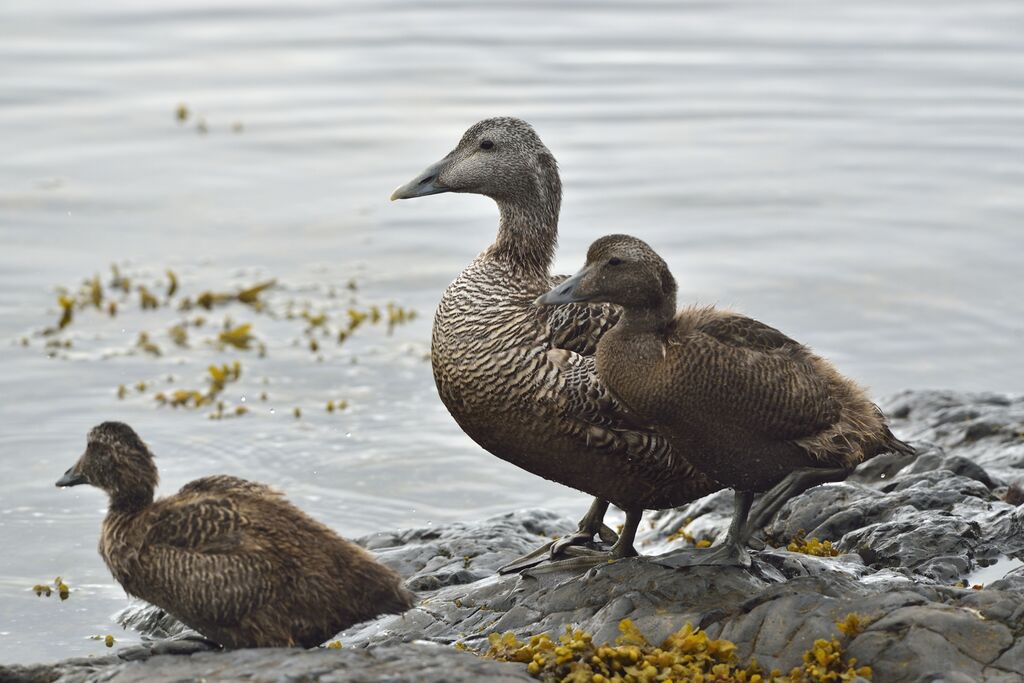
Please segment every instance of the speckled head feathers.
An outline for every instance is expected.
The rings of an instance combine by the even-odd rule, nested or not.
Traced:
[[[147,504],[152,501],[153,492],[158,482],[158,476],[152,453],[132,428],[121,422],[103,422],[88,433],[86,450],[73,467],[69,468],[57,483],[58,486],[73,486],[83,484],[90,484],[107,492],[115,503],[132,504]]]
[[[100,424],[90,430],[87,437],[88,444],[98,444],[115,449],[123,449],[142,452],[152,457],[145,444],[133,429],[125,423],[113,421],[108,421]]]
[[[664,260],[648,245],[640,239],[625,234],[615,234],[599,238],[589,247],[586,265],[579,273],[552,291],[554,303],[581,301],[618,304],[626,310],[648,310],[657,312],[661,316],[671,318],[675,312],[676,283]]]
[[[396,190],[391,199],[407,199],[445,192],[475,193],[491,197],[499,202],[513,202],[560,201],[560,186],[554,158],[541,141],[531,125],[521,119],[510,117],[496,117],[479,121],[466,130],[456,147],[438,162],[430,166],[409,183]]]

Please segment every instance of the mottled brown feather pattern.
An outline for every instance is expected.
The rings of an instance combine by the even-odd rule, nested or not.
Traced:
[[[851,469],[867,458],[885,451],[912,452],[911,448],[891,435],[881,412],[867,397],[863,389],[837,371],[832,364],[774,328],[741,315],[711,307],[690,307],[675,314],[675,283],[661,259],[640,240],[622,235],[599,239],[588,255],[588,262],[574,290],[574,297],[616,303],[624,308],[620,322],[602,337],[597,354],[597,372],[633,412],[670,437],[673,445],[689,462],[727,486],[763,492],[798,467],[836,467]]]
[[[435,314],[431,358],[439,396],[463,430],[487,451],[533,473],[586,492],[627,509],[673,507],[720,488],[673,453],[664,437],[633,418],[597,378],[593,354],[601,337],[618,318],[612,307],[583,305],[553,309],[534,306],[535,298],[562,280],[548,274],[556,242],[561,191],[556,162],[526,123],[513,119],[492,119],[473,126],[449,157],[453,166],[441,172],[438,179],[454,191],[476,192],[495,198],[501,212],[496,241],[455,279],[445,292]],[[475,150],[482,135],[496,141],[496,149],[513,150],[508,156],[481,157]]]
[[[400,576],[376,561],[368,552],[341,537],[285,500],[282,494],[264,485],[228,476],[213,476],[187,483],[177,494],[153,501],[154,480],[139,486],[131,471],[148,468],[153,457],[146,451],[133,451],[117,445],[96,450],[92,443],[73,470],[111,494],[111,506],[103,523],[99,551],[113,575],[127,592],[162,608],[207,637],[227,647],[300,646],[311,648],[351,625],[380,614],[401,612],[412,606],[413,596],[403,588]],[[103,479],[91,475],[98,470],[110,471],[112,461],[117,475]]]

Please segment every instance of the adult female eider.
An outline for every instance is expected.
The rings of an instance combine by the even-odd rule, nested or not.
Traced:
[[[726,543],[707,553],[680,553],[662,562],[670,565],[751,563],[744,547],[750,531],[763,525],[789,498],[814,485],[843,479],[860,462],[882,452],[913,453],[913,449],[892,435],[881,412],[854,382],[842,376],[831,364],[777,330],[752,319],[711,307],[676,310],[676,284],[664,261],[645,243],[627,235],[610,235],[592,243],[583,269],[538,299],[538,305],[603,302],[621,307],[621,318],[598,342],[596,366],[600,379],[629,410],[670,439],[674,451],[710,477],[735,490],[735,512]],[[759,504],[747,520],[754,493],[773,489]]]
[[[555,159],[528,123],[514,118],[492,118],[470,126],[455,149],[393,194],[392,199],[406,199],[447,192],[475,193],[493,198],[501,213],[496,240],[465,269],[445,291],[434,318],[431,360],[439,396],[462,429],[485,450],[530,472],[597,496],[576,533],[506,566],[506,571],[531,565],[550,546],[552,555],[600,534],[606,540],[615,536],[602,522],[609,501],[627,512],[625,528],[610,552],[613,557],[634,555],[633,538],[643,510],[680,506],[721,487],[698,473],[672,450],[663,436],[636,423],[597,379],[592,358],[597,340],[617,319],[610,306],[575,306],[539,311],[531,302],[561,279],[548,274],[556,242],[562,188]]]
[[[99,552],[116,580],[130,594],[158,606],[214,642],[229,648],[287,646],[314,647],[351,625],[384,613],[400,613],[413,606],[413,595],[403,587],[401,577],[355,544],[348,542],[283,499],[281,494],[261,484],[223,475],[203,478],[188,483],[175,495],[153,501],[158,475],[151,451],[128,425],[106,421],[89,432],[86,451],[56,483],[60,487],[89,484],[105,491],[111,499],[99,542]]]

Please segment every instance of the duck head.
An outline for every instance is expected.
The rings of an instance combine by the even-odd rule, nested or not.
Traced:
[[[676,283],[664,260],[643,241],[629,235],[610,235],[598,239],[589,247],[586,263],[581,270],[536,300],[536,305],[556,305],[583,302],[615,304],[622,307],[627,315],[642,313],[668,319],[674,318],[676,303]]]
[[[115,501],[148,503],[152,501],[153,493],[159,479],[153,457],[147,446],[129,425],[118,422],[103,422],[88,433],[86,450],[75,464],[55,483],[59,488],[88,484],[104,490]]]
[[[457,146],[443,158],[430,166],[408,183],[396,189],[391,196],[391,200],[408,199],[448,192],[473,193],[488,196],[500,203],[535,197],[539,193],[550,192],[552,170],[557,183],[557,169],[553,157],[529,124],[519,119],[510,117],[498,117],[483,120],[473,125],[465,132]]]

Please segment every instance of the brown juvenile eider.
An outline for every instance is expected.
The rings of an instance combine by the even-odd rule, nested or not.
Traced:
[[[229,648],[284,646],[314,647],[351,625],[384,613],[400,613],[412,607],[413,595],[402,586],[401,576],[376,561],[372,555],[306,515],[270,487],[225,475],[206,477],[187,483],[177,494],[153,501],[158,475],[151,451],[128,425],[106,421],[89,432],[85,453],[56,483],[60,487],[89,484],[104,490],[111,500],[103,526],[98,550],[114,577],[128,593],[158,606],[213,641]]]
[[[478,444],[495,455],[533,473],[597,496],[576,533],[504,567],[505,572],[539,562],[548,547],[553,557],[574,544],[585,544],[598,534],[607,541],[615,534],[601,523],[610,501],[627,512],[626,526],[611,551],[613,558],[636,554],[632,541],[643,510],[676,507],[719,489],[717,484],[695,472],[670,446],[662,435],[635,422],[596,377],[593,355],[597,341],[618,318],[612,307],[583,305],[539,310],[531,302],[562,279],[548,274],[556,245],[561,188],[556,161],[528,123],[514,118],[492,118],[470,126],[455,149],[392,195],[393,201],[447,192],[474,193],[491,197],[498,205],[500,217],[496,241],[473,261],[444,292],[434,319],[431,360],[439,396],[462,429]]]
[[[597,373],[608,388],[631,411],[670,439],[674,450],[703,472],[735,490],[736,508],[726,543],[710,552],[677,554],[664,562],[671,565],[751,562],[744,546],[751,531],[766,523],[787,499],[817,484],[844,479],[862,460],[884,452],[913,453],[913,449],[892,435],[881,412],[854,382],[842,376],[831,364],[777,330],[748,317],[710,307],[676,310],[676,283],[664,262],[645,242],[623,234],[600,238],[590,247],[584,268],[537,300],[542,305],[603,301],[621,307],[622,314],[616,325],[601,338],[597,351]],[[761,500],[746,522],[754,494],[777,486]]]

